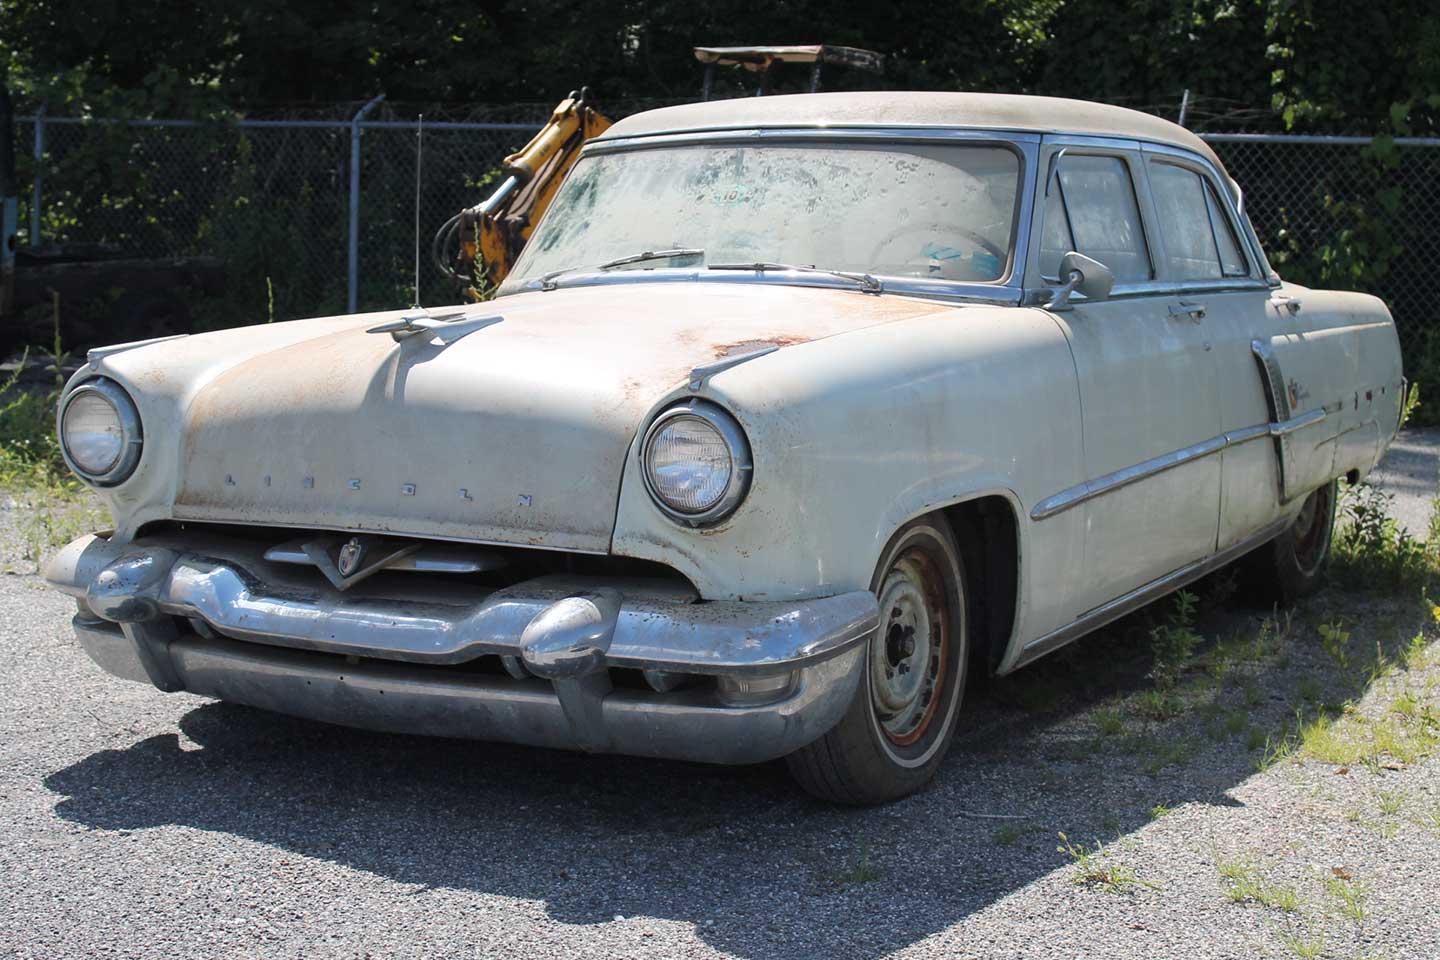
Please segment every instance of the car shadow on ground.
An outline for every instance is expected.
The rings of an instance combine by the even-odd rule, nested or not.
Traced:
[[[967,726],[931,789],[886,808],[859,810],[831,807],[800,796],[780,764],[725,768],[367,733],[300,721],[236,706],[207,702],[182,715],[179,731],[94,754],[45,778],[61,818],[100,830],[137,830],[167,825],[222,832],[415,886],[480,892],[542,902],[553,921],[582,925],[608,923],[618,915],[694,923],[699,936],[714,948],[746,957],[883,955],[935,933],[1065,865],[1055,834],[1107,841],[1140,830],[1156,804],[1237,804],[1227,792],[1256,772],[1258,736],[1278,744],[1300,713],[1361,695],[1368,678],[1330,666],[1308,637],[1347,597],[1330,592],[1297,609],[1274,656],[1236,663],[1217,680],[1195,667],[1186,707],[1172,715],[1117,705],[1118,725],[1097,726],[1096,710],[1150,696],[1148,632],[1167,607],[1145,611],[1036,665],[971,692]],[[1196,625],[1213,643],[1264,635],[1266,614],[1222,601]],[[1356,650],[1393,650],[1421,624],[1424,611],[1411,602],[1388,610],[1381,628],[1354,631]],[[1312,678],[1305,698],[1294,692],[1305,676]],[[1237,710],[1245,716],[1243,732],[1229,721]],[[1045,918],[1035,917],[1036,936],[1045,935]]]

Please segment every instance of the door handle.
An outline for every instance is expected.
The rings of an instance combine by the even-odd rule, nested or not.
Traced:
[[[1294,315],[1300,311],[1303,302],[1298,298],[1278,294],[1270,297],[1270,303],[1275,306],[1277,310],[1282,309],[1288,310],[1290,314]]]
[[[1205,304],[1180,301],[1168,305],[1168,315],[1172,319],[1187,317],[1197,324],[1206,316]]]

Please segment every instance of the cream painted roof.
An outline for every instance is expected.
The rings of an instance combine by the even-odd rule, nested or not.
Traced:
[[[1052,97],[958,92],[835,92],[827,93],[741,98],[673,106],[639,113],[618,121],[601,136],[602,140],[695,130],[824,125],[841,127],[859,125],[953,127],[1003,131],[1079,134],[1137,139],[1183,147],[1203,155],[1224,170],[1211,149],[1191,131],[1156,116],[1108,104]]]

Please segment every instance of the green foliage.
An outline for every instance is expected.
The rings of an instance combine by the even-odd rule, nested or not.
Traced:
[[[54,431],[55,392],[37,392],[20,388],[18,370],[0,383],[0,492],[26,503],[20,529],[25,545],[23,558],[36,564],[51,548],[104,526],[104,518],[91,492],[72,475],[64,463]],[[57,342],[53,358],[62,358]],[[57,388],[60,376],[57,362]]]
[[[1198,596],[1183,589],[1175,595],[1174,604],[1166,622],[1153,627],[1150,632],[1151,645],[1154,661],[1152,672],[1158,685],[1163,689],[1173,687],[1190,661],[1197,647],[1203,639],[1193,627],[1198,601]]]
[[[1363,481],[1358,485],[1342,487],[1340,503],[1340,521],[1336,527],[1332,549],[1336,582],[1349,589],[1383,590],[1397,592],[1424,585],[1435,576],[1437,544],[1415,538],[1391,516],[1392,496]]]

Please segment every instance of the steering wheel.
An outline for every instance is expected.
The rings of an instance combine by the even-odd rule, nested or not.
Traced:
[[[946,234],[962,236],[995,258],[1002,269],[1008,258],[1008,253],[975,231],[953,224],[912,223],[895,228],[883,236],[875,245],[868,259],[872,262],[878,262],[880,253],[885,247],[906,234],[923,231],[933,234]]]

